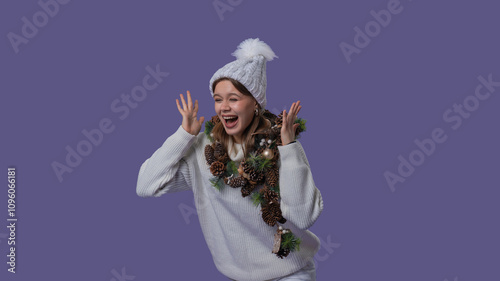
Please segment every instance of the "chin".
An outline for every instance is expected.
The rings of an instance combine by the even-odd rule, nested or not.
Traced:
[[[233,136],[238,135],[239,132],[231,131],[233,132],[226,130],[225,129],[227,135]]]

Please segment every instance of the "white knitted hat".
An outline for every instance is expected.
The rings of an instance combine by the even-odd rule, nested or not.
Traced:
[[[264,110],[266,103],[266,88],[267,84],[266,73],[266,62],[273,60],[274,57],[277,57],[270,47],[270,46],[256,38],[250,38],[243,41],[232,55],[236,57],[236,60],[227,64],[215,72],[215,73],[210,80],[209,88],[213,98],[212,86],[213,82],[219,78],[224,77],[228,77],[237,80],[247,88]]]

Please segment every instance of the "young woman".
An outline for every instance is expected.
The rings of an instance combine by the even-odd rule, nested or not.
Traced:
[[[182,117],[182,125],[141,165],[137,185],[137,195],[144,197],[158,197],[164,194],[187,190],[193,191],[197,211],[203,233],[217,269],[231,280],[317,280],[313,258],[319,249],[320,241],[308,228],[312,226],[322,212],[323,202],[320,192],[315,185],[305,153],[297,137],[305,128],[304,120],[296,116],[301,108],[300,101],[293,103],[289,111],[284,110],[278,117],[265,109],[266,101],[266,62],[276,57],[270,47],[258,39],[247,39],[240,44],[235,52],[236,60],[219,69],[210,80],[210,89],[214,102],[216,115],[205,123],[205,132],[200,132],[205,117],[198,118],[198,101],[192,102],[191,94],[187,90],[187,100],[180,94],[181,103],[176,99],[177,107]]]

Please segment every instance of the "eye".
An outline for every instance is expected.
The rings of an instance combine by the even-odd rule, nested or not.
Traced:
[[[233,98],[229,99],[232,101],[237,101],[237,99]]]

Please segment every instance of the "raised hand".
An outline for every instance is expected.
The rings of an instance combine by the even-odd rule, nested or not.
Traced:
[[[181,108],[180,104],[178,99],[176,99],[176,103],[179,111],[183,118],[182,125],[183,129],[193,135],[198,135],[201,129],[204,119],[204,117],[200,117],[197,121],[198,104],[198,100],[196,100],[193,108],[191,96],[189,91],[187,91],[187,97],[188,101],[186,102],[182,94],[179,95],[182,101],[183,107]]]
[[[301,108],[300,101],[295,102],[297,103],[293,103],[288,114],[285,109],[283,112],[283,120],[281,129],[281,133],[282,145],[286,145],[291,142],[295,140],[297,127],[301,125],[297,123],[295,125],[294,123],[297,117],[297,115]]]

